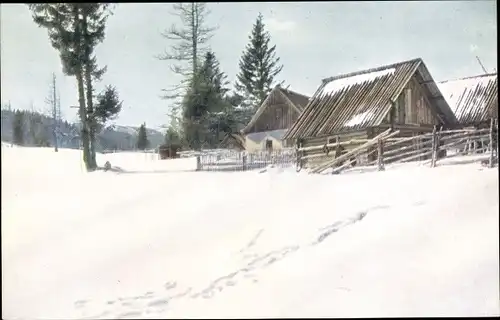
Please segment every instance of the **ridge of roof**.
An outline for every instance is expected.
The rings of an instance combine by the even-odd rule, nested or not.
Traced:
[[[341,79],[369,73],[376,72],[388,69],[397,67],[404,64],[418,62],[422,62],[424,61],[420,58],[416,58],[408,60],[399,62],[387,65],[385,65],[373,68],[361,70],[353,72],[330,77],[322,79],[322,83],[325,84],[332,81]]]

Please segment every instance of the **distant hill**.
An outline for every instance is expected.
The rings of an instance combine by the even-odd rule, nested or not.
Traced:
[[[97,151],[112,150],[135,150],[139,127],[115,125],[109,125],[99,133],[97,138],[98,146]],[[35,143],[30,134],[29,129],[29,117],[36,117],[37,126],[36,131],[45,136],[49,143],[53,145],[52,130],[52,119],[45,115],[35,112],[25,111],[24,124],[25,145],[34,147]],[[79,135],[80,127],[79,123],[70,123],[66,121],[61,121],[58,123],[59,131],[59,145],[63,148],[71,148],[78,149],[80,145]],[[12,126],[14,114],[14,111],[8,110],[1,110],[1,140],[5,142],[12,142],[13,134]],[[157,130],[151,129],[147,129],[147,133],[151,148],[155,148],[164,142],[164,134]]]

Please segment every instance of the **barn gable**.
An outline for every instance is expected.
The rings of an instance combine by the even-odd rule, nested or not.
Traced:
[[[244,134],[277,130],[285,130],[289,128],[299,116],[308,102],[309,97],[290,90],[289,90],[276,86],[269,94],[261,105],[257,110],[252,118],[242,132]]]

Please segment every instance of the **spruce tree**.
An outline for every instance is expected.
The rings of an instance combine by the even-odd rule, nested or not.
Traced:
[[[47,29],[51,45],[59,52],[61,60],[63,71],[66,75],[75,77],[77,84],[79,107],[79,115],[81,123],[81,130],[80,134],[82,142],[83,152],[83,159],[88,171],[94,170],[91,163],[88,117],[85,100],[84,72],[84,67],[85,59],[83,47],[83,36],[81,18],[81,4],[75,3],[46,3],[42,4],[28,4],[32,14],[34,22],[39,26]]]
[[[93,93],[92,84],[92,78],[99,80],[106,68],[98,69],[94,52],[97,44],[104,40],[104,30],[107,17],[110,13],[109,4],[103,3],[75,3],[56,3],[28,4],[32,14],[34,22],[39,26],[47,29],[50,41],[53,47],[59,52],[64,74],[75,77],[77,82],[79,109],[79,115],[81,123],[81,135],[84,161],[88,172],[97,169],[94,146],[95,141],[95,124],[93,120],[94,110],[92,100]]]
[[[137,149],[142,150],[144,150],[149,147],[149,142],[147,136],[146,126],[145,123],[141,125],[138,131],[137,145]]]
[[[112,12],[109,3],[81,3],[81,20],[83,43],[84,71],[84,76],[86,88],[86,93],[87,113],[89,117],[88,121],[90,146],[90,163],[93,168],[97,168],[95,147],[96,143],[96,134],[100,125],[96,120],[94,115],[93,94],[93,81],[100,81],[107,68],[98,68],[97,61],[94,51],[97,45],[103,41],[105,37],[105,28],[107,19]]]
[[[121,110],[123,101],[120,101],[118,92],[115,86],[108,85],[102,92],[98,94],[94,103],[95,108],[94,113],[94,121],[98,132],[104,127],[107,121],[115,119]]]
[[[184,134],[186,140],[191,147],[198,150],[203,145],[211,147],[218,141],[217,116],[223,113],[227,110],[229,105],[226,99],[228,81],[226,76],[220,69],[220,65],[214,53],[210,51],[205,54],[204,59],[192,81],[190,88],[184,98],[183,103]]]
[[[13,130],[13,143],[20,146],[24,145],[24,116],[22,112],[18,110],[16,110],[14,114],[12,126]]]
[[[239,62],[240,71],[237,76],[235,88],[242,101],[242,106],[250,108],[253,112],[264,100],[273,87],[275,82],[275,78],[281,71],[283,66],[279,64],[280,58],[276,56],[276,46],[270,46],[271,35],[265,30],[265,26],[263,22],[263,17],[260,12],[249,37],[249,42],[246,47]]]

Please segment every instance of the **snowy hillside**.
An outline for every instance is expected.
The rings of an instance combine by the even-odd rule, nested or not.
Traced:
[[[128,150],[136,149],[137,136],[139,127],[114,125],[109,125],[99,133],[97,143],[98,150],[107,150],[111,149]],[[69,123],[65,121],[60,121],[58,125],[58,129],[60,133],[59,140],[60,146],[77,149],[80,145],[79,139],[80,123]],[[5,110],[1,110],[1,135],[2,141],[11,142],[13,138],[13,133],[12,124],[14,115],[13,111]],[[52,119],[44,114],[34,112],[33,114],[39,118],[39,123],[37,123],[37,131],[43,131],[47,141],[53,144],[52,133]],[[156,147],[164,142],[164,133],[153,129],[147,128],[148,139],[152,148]],[[27,113],[24,120],[24,132],[25,144],[29,146],[34,146],[35,144],[30,134],[30,124],[28,119],[31,114]]]
[[[3,319],[146,318],[169,317],[181,318],[328,317],[468,316],[499,315],[499,228],[498,171],[475,164],[442,166],[433,169],[412,165],[380,172],[326,176],[289,172],[254,173],[167,172],[169,167],[186,171],[193,169],[193,159],[180,159],[176,162],[152,160],[130,153],[108,155],[123,168],[137,173],[119,174],[107,172],[84,173],[80,166],[80,152],[65,149],[56,154],[49,149],[12,148],[2,145],[2,315]]]

